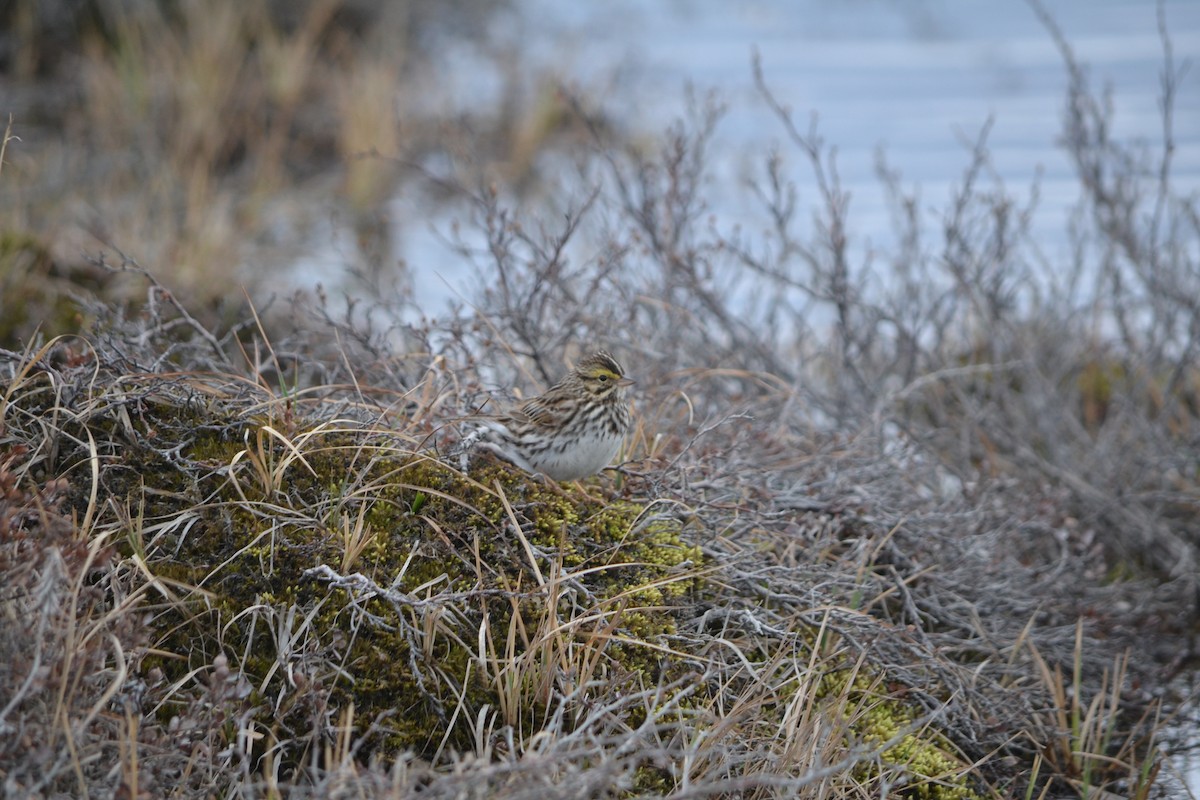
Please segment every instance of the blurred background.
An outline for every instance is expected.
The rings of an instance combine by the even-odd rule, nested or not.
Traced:
[[[40,323],[55,331],[75,313],[57,300],[67,287],[121,294],[120,282],[86,265],[84,255],[118,249],[202,307],[237,298],[313,287],[350,287],[356,274],[405,298],[413,315],[441,316],[469,297],[477,269],[462,251],[481,242],[462,232],[461,188],[494,187],[516,206],[555,217],[564,197],[597,179],[578,167],[580,151],[651,146],[709,93],[724,112],[709,143],[705,180],[714,188],[708,210],[722,229],[763,227],[761,210],[748,186],[763,158],[787,137],[756,87],[751,59],[759,53],[765,83],[805,129],[815,121],[848,197],[848,252],[879,263],[898,239],[881,170],[916,196],[921,224],[933,229],[986,131],[990,180],[1038,200],[1030,227],[1050,259],[1067,258],[1066,230],[1081,189],[1061,138],[1069,70],[1043,14],[1056,24],[1098,92],[1111,87],[1113,137],[1162,150],[1163,31],[1178,65],[1200,54],[1200,3],[1087,0],[1048,2],[1043,11],[1025,2],[709,2],[566,4],[540,0],[212,2],[132,0],[4,0],[0,5],[0,110],[12,124],[0,180],[0,282],[8,307],[0,337],[10,344]],[[1200,185],[1200,72],[1183,72],[1174,119],[1174,188],[1185,197]],[[803,161],[792,159],[783,173],[798,184],[798,207],[820,204]],[[572,247],[599,246],[584,235]]]

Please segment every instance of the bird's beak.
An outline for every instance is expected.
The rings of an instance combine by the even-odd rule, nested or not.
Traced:
[[[627,387],[631,386],[635,384],[634,380],[627,377],[623,377],[616,382],[619,387]]]

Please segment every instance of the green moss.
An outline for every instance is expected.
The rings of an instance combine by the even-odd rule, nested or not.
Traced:
[[[352,719],[363,757],[408,750],[429,758],[443,746],[467,752],[476,748],[474,725],[485,707],[524,741],[536,735],[554,696],[569,694],[578,678],[603,681],[606,693],[637,692],[653,686],[686,685],[703,655],[689,654],[677,638],[665,649],[661,638],[674,635],[680,611],[692,618],[697,601],[722,599],[720,590],[703,582],[703,552],[684,538],[684,524],[658,507],[612,497],[599,481],[582,491],[570,485],[549,486],[502,463],[482,458],[468,476],[380,431],[322,430],[287,420],[247,419],[205,401],[171,402],[147,395],[129,417],[95,414],[87,420],[98,440],[128,442],[102,482],[107,498],[139,512],[141,523],[128,528],[126,542],[167,596],[153,619],[157,635],[140,662],[143,673],[159,667],[169,686],[201,686],[221,655],[252,689],[242,703],[281,763],[297,764],[312,754],[290,748],[290,742],[310,742],[314,720]],[[972,797],[950,746],[932,730],[911,731],[862,768],[864,781],[908,775],[907,796],[939,798]],[[852,744],[883,744],[914,723],[914,712],[898,698],[874,696],[877,679],[862,671],[833,668],[821,684],[827,697],[850,691],[850,706],[867,709],[848,722]],[[737,692],[744,675],[719,686],[696,686],[676,709],[705,724],[717,692]],[[771,639],[751,639],[740,652],[753,662],[775,661]],[[761,711],[768,726],[789,702],[787,685]],[[178,715],[189,694],[184,692],[157,705],[162,718]],[[666,785],[669,772],[649,768],[638,774],[645,787]],[[584,661],[563,664],[567,653],[587,653],[589,675],[571,675]],[[630,708],[625,723],[637,728],[647,709]],[[129,424],[152,446],[130,441]]]
[[[123,452],[122,461],[139,467],[113,474],[107,491],[144,511],[147,526],[159,534],[130,546],[144,555],[151,573],[175,587],[198,587],[155,618],[161,636],[142,668],[160,667],[170,680],[185,680],[223,653],[265,699],[295,695],[287,676],[299,671],[326,690],[332,708],[353,708],[358,721],[377,730],[367,746],[388,751],[411,749],[428,756],[446,740],[453,748],[474,748],[472,725],[480,709],[506,707],[497,693],[510,690],[504,669],[533,651],[517,690],[523,735],[532,735],[544,695],[537,663],[540,625],[553,631],[573,613],[595,622],[564,626],[562,635],[586,641],[615,618],[623,648],[601,647],[619,675],[641,674],[645,649],[628,644],[674,631],[676,607],[694,581],[680,565],[700,562],[699,550],[682,543],[680,523],[663,517],[646,523],[641,505],[609,499],[595,486],[586,493],[546,485],[504,464],[483,459],[469,476],[374,433],[345,431],[308,437],[302,428],[287,432],[295,451],[255,423],[233,417],[196,419],[200,410],[149,402],[139,423],[174,438],[187,443],[177,457],[195,469],[182,470],[149,449]],[[268,717],[284,741],[287,728],[311,724],[312,709],[298,703]],[[583,593],[555,593],[557,608],[546,607],[552,595],[542,583],[556,574]],[[347,579],[335,585],[308,571],[323,566]],[[522,536],[535,554],[536,572]]]
[[[890,780],[895,780],[894,772],[899,770],[908,778],[904,785],[893,785],[894,796],[920,798],[924,800],[974,800],[979,797],[968,777],[970,766],[955,754],[951,743],[935,730],[916,724],[917,716],[912,706],[900,699],[879,692],[881,677],[861,668],[832,670],[821,679],[817,696],[835,699],[838,706],[845,697],[845,708],[855,710],[856,714],[848,724],[855,742],[872,747],[880,747],[894,740],[899,740],[879,753],[878,758],[863,762],[857,769],[859,779],[867,783],[886,773]]]

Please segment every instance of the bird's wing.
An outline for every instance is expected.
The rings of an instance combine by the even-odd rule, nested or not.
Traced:
[[[526,420],[540,427],[556,427],[562,420],[563,416],[562,411],[546,404],[540,398],[535,397],[522,404],[519,408],[511,410],[507,415],[519,420]]]

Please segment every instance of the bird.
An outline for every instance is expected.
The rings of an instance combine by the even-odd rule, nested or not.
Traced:
[[[626,376],[625,370],[611,353],[601,350],[584,357],[557,383],[545,392],[508,411],[483,418],[480,425],[463,440],[464,471],[467,451],[477,444],[530,473],[543,475],[555,481],[575,480],[595,474],[610,464],[618,452],[631,423],[631,410],[625,393],[635,382]]]

